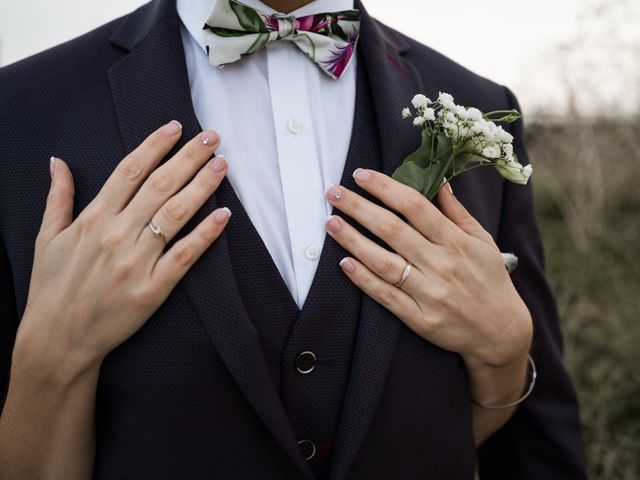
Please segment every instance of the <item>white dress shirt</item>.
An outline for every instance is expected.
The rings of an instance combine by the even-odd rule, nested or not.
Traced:
[[[221,69],[209,65],[202,37],[202,28],[213,5],[212,0],[177,0],[177,10],[184,26],[182,34],[194,110],[202,128],[212,128],[220,133],[222,142],[216,153],[225,155],[229,164],[228,178],[248,215],[267,248],[293,298],[301,310],[315,274],[325,237],[324,222],[331,212],[331,207],[323,194],[330,186],[340,182],[350,142],[355,105],[356,56],[341,79],[333,80],[311,61],[290,41],[271,42],[262,50]],[[352,9],[354,0],[316,0],[291,13],[296,16]],[[258,0],[243,0],[245,4],[271,14],[275,11]]]

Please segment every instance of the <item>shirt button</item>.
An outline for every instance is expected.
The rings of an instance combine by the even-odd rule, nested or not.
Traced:
[[[306,439],[298,441],[298,443],[304,456],[306,460],[310,460],[315,456],[316,452],[316,447],[313,441]]]
[[[291,118],[287,123],[287,128],[291,133],[295,134],[299,133],[302,129],[302,124],[297,119],[293,118]]]
[[[302,374],[306,374],[310,373],[314,370],[316,362],[316,357],[314,353],[309,351],[301,352],[296,359],[296,368],[298,372]]]
[[[312,260],[316,260],[320,255],[320,247],[314,244],[309,244],[305,249],[304,254],[307,259]]]

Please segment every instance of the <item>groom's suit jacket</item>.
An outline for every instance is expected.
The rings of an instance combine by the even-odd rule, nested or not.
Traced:
[[[336,265],[346,252],[327,236],[311,290],[302,311],[298,310],[265,247],[227,180],[178,237],[182,236],[217,205],[227,205],[235,213],[224,233],[197,263],[143,328],[104,359],[98,386],[96,416],[97,449],[95,479],[393,479],[472,479],[476,461],[482,478],[537,479],[584,479],[584,463],[576,398],[561,359],[561,340],[555,304],[543,274],[543,253],[533,211],[531,187],[505,183],[494,171],[481,169],[453,181],[454,192],[495,239],[502,251],[514,251],[521,261],[512,279],[536,322],[533,352],[540,373],[536,389],[507,424],[478,450],[474,448],[467,377],[459,356],[441,349],[413,334],[401,321],[351,284]],[[35,242],[49,186],[48,157],[53,154],[67,160],[76,180],[75,215],[93,198],[119,160],[162,123],[174,118],[184,123],[183,143],[200,129],[193,109],[174,1],[156,0],[138,10],[70,42],[0,70],[0,309],[0,387],[7,386],[13,340],[26,303]],[[356,190],[350,173],[361,165],[391,173],[417,145],[419,132],[400,116],[401,110],[418,91],[434,98],[440,90],[452,93],[459,103],[487,110],[518,108],[512,92],[468,71],[435,52],[370,18],[359,1],[355,4],[363,12],[359,53],[356,107],[352,139],[342,182]],[[516,150],[523,162],[527,161],[522,141],[522,123],[512,125]],[[314,369],[302,376],[295,366]]]

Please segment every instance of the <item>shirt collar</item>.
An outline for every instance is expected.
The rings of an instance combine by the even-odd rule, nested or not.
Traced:
[[[202,33],[202,28],[215,2],[224,0],[181,0],[177,0],[176,6],[178,14],[182,22],[191,35],[202,48],[205,49]],[[327,12],[334,12],[352,9],[354,8],[354,0],[315,0],[291,12],[291,15],[298,16],[310,15]],[[239,0],[243,3],[249,6],[260,10],[270,15],[278,12],[259,0]]]

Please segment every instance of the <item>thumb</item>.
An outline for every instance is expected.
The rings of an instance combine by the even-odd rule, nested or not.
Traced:
[[[485,242],[497,249],[492,237],[472,215],[468,211],[460,201],[454,196],[450,183],[445,178],[442,186],[438,192],[436,198],[441,212],[467,234]]]
[[[51,183],[40,230],[38,236],[37,242],[43,245],[47,244],[63,230],[71,224],[73,212],[73,200],[75,191],[72,174],[66,163],[59,158],[51,157],[50,162]]]

